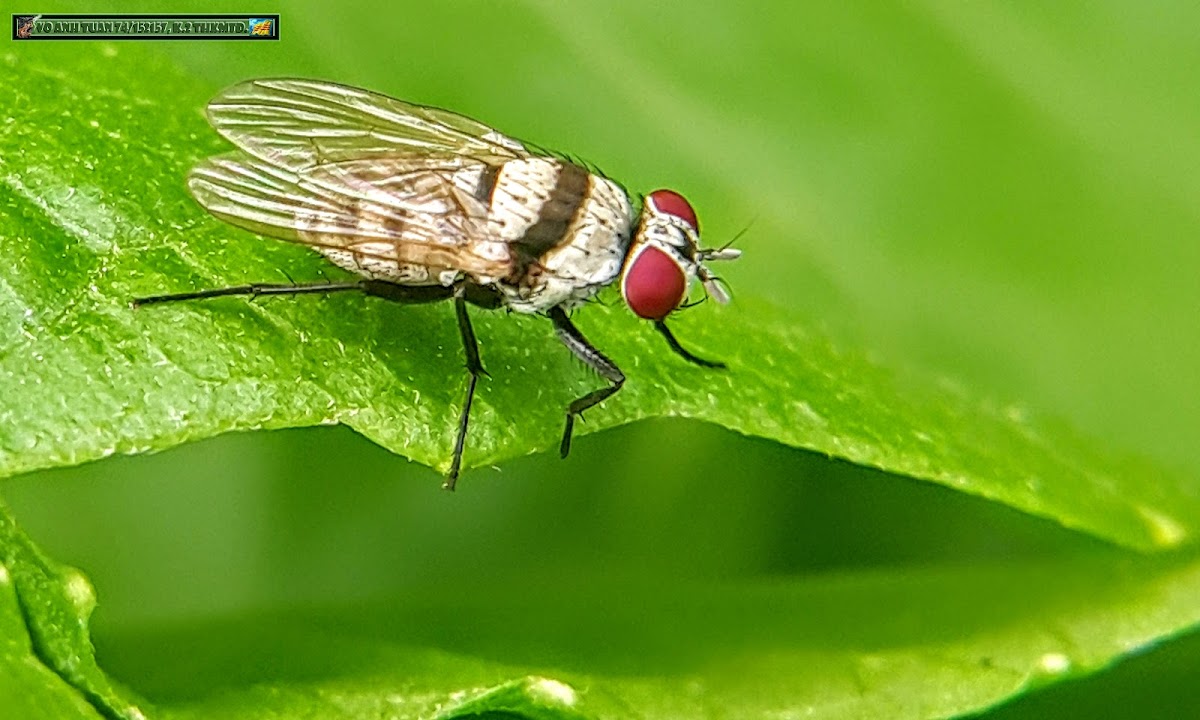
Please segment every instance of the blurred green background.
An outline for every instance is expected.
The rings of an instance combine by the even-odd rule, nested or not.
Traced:
[[[746,227],[743,259],[725,273],[735,292],[788,306],[849,346],[865,348],[880,362],[944,376],[983,395],[1051,412],[1110,443],[1196,475],[1199,367],[1200,97],[1195,91],[1200,6],[1178,2],[961,3],[948,0],[822,4],[681,2],[459,2],[448,3],[285,3],[279,43],[162,43],[156,50],[213,87],[267,74],[323,77],[461,111],[514,135],[580,155],[635,189],[673,186],[697,205],[708,241],[718,243]],[[969,497],[745,438],[700,423],[663,420],[580,438],[568,462],[538,455],[467,473],[456,495],[441,493],[436,473],[383,452],[342,428],[226,436],[150,457],[124,458],[16,478],[0,486],[25,528],[53,557],[86,569],[101,596],[94,627],[102,665],[149,695],[185,693],[173,679],[154,686],[155,656],[128,640],[146,627],[282,607],[325,607],[404,596],[438,599],[495,593],[534,582],[704,580],[846,572],[861,568],[963,564],[1088,550],[1094,541]],[[1168,715],[1199,706],[1186,671],[1200,661],[1200,642],[1182,640],[1098,677],[1043,692],[994,713],[995,717],[1088,717],[1119,704]],[[183,11],[178,3],[123,3],[121,12]],[[456,631],[449,620],[429,630],[442,643]],[[205,12],[259,10],[221,2]]]

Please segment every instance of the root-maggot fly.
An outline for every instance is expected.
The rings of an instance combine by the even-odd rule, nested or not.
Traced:
[[[189,174],[188,189],[201,206],[221,219],[254,232],[308,245],[361,280],[304,284],[258,284],[139,298],[136,305],[236,295],[250,296],[355,291],[406,304],[453,300],[467,364],[467,388],[446,486],[452,490],[459,475],[472,400],[483,367],[466,305],[548,316],[566,348],[610,383],[569,404],[559,452],[568,455],[574,419],[617,392],[626,380],[622,371],[579,332],[567,313],[618,279],[625,303],[637,316],[652,321],[674,352],[696,365],[718,369],[724,365],[697,357],[680,346],[665,319],[685,302],[692,281],[699,278],[709,296],[726,303],[729,296],[703,263],[739,257],[737,249],[700,249],[698,218],[689,203],[676,192],[660,189],[640,198],[640,213],[635,215],[635,199],[613,181],[566,158],[528,145],[464,116],[333,83],[295,79],[266,79],[243,82],[222,92],[207,105],[209,122],[239,150],[204,161]]]

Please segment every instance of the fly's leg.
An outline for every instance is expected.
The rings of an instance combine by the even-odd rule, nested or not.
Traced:
[[[467,298],[482,305],[487,301],[487,297],[471,295],[471,289],[463,285],[452,288],[439,285],[431,286],[406,286],[379,280],[361,280],[350,282],[327,282],[295,285],[253,284],[193,292],[137,298],[133,302],[134,307],[145,305],[228,296],[245,295],[253,297],[269,295],[289,295],[346,291],[357,291],[391,301],[408,304],[424,304],[454,298],[458,323],[467,362],[467,369],[470,374],[466,398],[460,420],[451,469],[443,486],[452,491],[459,474],[470,410],[478,376],[486,373],[481,364],[475,337],[466,309]]]
[[[171,294],[143,297],[132,300],[133,307],[171,302],[196,300],[219,297],[244,295],[255,297],[273,295],[288,295],[318,293],[327,293],[352,290],[365,291],[367,281],[354,281],[352,282],[326,282],[306,284],[251,284],[184,293]]]
[[[600,403],[617,392],[622,386],[626,378],[620,369],[597,349],[581,334],[561,308],[555,306],[548,313],[559,338],[574,355],[612,384],[610,386],[596,390],[575,400],[568,406],[565,427],[560,447],[560,454],[564,459],[569,452],[575,417],[582,417],[583,412]]]
[[[397,302],[412,304],[434,302],[451,298],[454,290],[441,286],[404,286],[384,281],[366,279],[348,282],[325,282],[302,284],[270,284],[258,283],[199,291],[137,298],[132,301],[133,307],[170,302],[186,301],[231,296],[248,296],[252,297],[280,295],[321,294],[344,291],[357,291]]]
[[[431,303],[449,299],[454,296],[456,289],[439,285],[421,286],[407,286],[379,280],[362,280],[363,290],[366,294],[402,304],[420,304]]]
[[[446,480],[443,485],[445,489],[453,491],[460,471],[471,407],[479,375],[487,375],[481,363],[476,339],[467,310],[467,286],[460,285],[453,290],[457,320],[466,360],[466,368],[469,374],[467,390],[459,423],[451,467]]]
[[[687,350],[681,345],[667,326],[664,321],[660,320],[655,323],[656,329],[662,334],[673,351],[688,361],[702,367],[718,369],[723,369],[727,366],[722,362],[708,360],[698,357]]]

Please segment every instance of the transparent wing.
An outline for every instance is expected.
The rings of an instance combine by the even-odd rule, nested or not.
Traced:
[[[511,270],[508,249],[487,240],[487,204],[473,195],[476,180],[488,166],[458,158],[383,158],[318,165],[298,174],[269,162],[236,153],[212,158],[192,170],[187,185],[194,198],[211,213],[232,224],[265,235],[298,242],[323,250],[350,253],[361,258],[467,272],[480,276],[504,276]]]
[[[225,138],[255,157],[296,172],[322,164],[408,154],[439,156],[462,155],[491,165],[532,155],[524,144],[474,120],[446,110],[412,104],[369,91],[329,82],[298,79],[260,79],[243,82],[224,90],[209,103],[207,111],[210,122]]]

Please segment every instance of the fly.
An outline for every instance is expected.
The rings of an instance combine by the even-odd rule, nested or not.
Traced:
[[[609,383],[569,403],[559,454],[568,455],[575,418],[615,394],[627,379],[621,370],[580,333],[567,314],[619,278],[624,302],[639,317],[652,321],[674,352],[693,364],[718,369],[724,365],[697,357],[681,346],[665,319],[685,302],[691,282],[699,278],[707,294],[725,304],[729,297],[703,262],[738,258],[736,248],[700,249],[698,220],[692,206],[677,192],[659,189],[640,199],[640,212],[635,213],[634,200],[620,185],[571,161],[509,137],[481,123],[446,110],[412,104],[361,89],[325,82],[296,79],[259,79],[236,84],[213,99],[206,108],[210,124],[239,150],[206,160],[191,171],[186,185],[197,202],[217,218],[257,233],[307,245],[360,278],[354,281],[301,284],[255,284],[135,299],[134,306],[235,295],[261,296],[355,291],[401,303],[453,301],[468,372],[467,388],[445,488],[453,489],[460,472],[471,407],[479,375],[484,373],[467,305],[547,316],[566,348]]]

